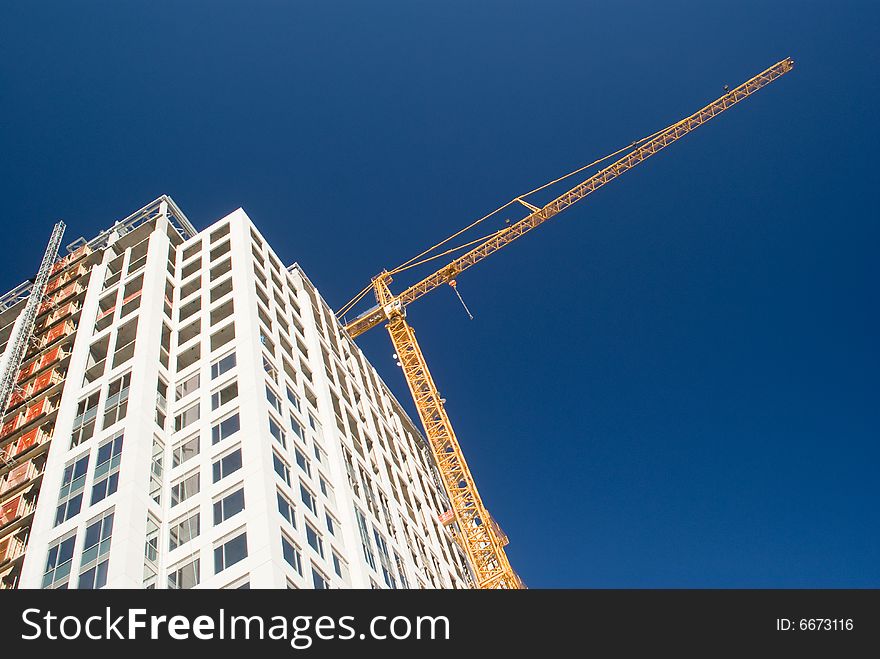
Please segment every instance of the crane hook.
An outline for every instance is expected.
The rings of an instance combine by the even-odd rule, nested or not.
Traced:
[[[474,319],[457,288],[457,283],[455,279],[450,279],[448,283],[452,287],[468,316],[470,320]]]

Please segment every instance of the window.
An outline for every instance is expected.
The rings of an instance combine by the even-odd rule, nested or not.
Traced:
[[[173,449],[172,456],[172,467],[177,467],[198,454],[199,450],[200,436],[196,435],[180,443]]]
[[[344,560],[334,551],[332,553],[332,562],[335,573],[341,578],[348,583],[348,572],[347,567]]]
[[[286,535],[282,534],[282,553],[285,560],[289,564],[295,569],[298,574],[302,575],[302,561],[301,552],[294,542],[288,539]]]
[[[153,438],[151,467],[150,476],[150,496],[157,504],[161,505],[162,484],[164,453],[164,445],[155,435]]]
[[[131,376],[131,372],[126,374],[110,383],[105,408],[103,427],[107,428],[122,419],[126,416],[129,391]]]
[[[317,516],[317,507],[315,497],[310,490],[300,483],[301,498],[303,502],[311,512]]]
[[[175,416],[174,427],[175,432],[180,431],[196,421],[200,418],[200,404],[196,403]]]
[[[78,589],[98,589],[106,586],[109,559],[109,555],[114,515],[112,509],[99,518],[90,522],[86,528],[80,570]]]
[[[395,551],[394,555],[395,561],[398,571],[402,586],[405,589],[409,589],[410,587],[407,579],[406,572],[403,562],[399,555]]]
[[[228,234],[230,230],[229,223],[226,223],[217,229],[213,231],[210,235],[210,242],[213,243],[217,242],[219,239]]]
[[[196,373],[176,386],[175,391],[176,400],[180,400],[189,394],[199,389],[200,383],[200,373]]]
[[[325,517],[327,529],[331,535],[335,536],[337,532],[338,522],[330,514],[325,512]]]
[[[199,472],[196,471],[173,484],[171,488],[171,505],[174,506],[184,501],[195,494],[199,493]]]
[[[280,425],[275,421],[271,415],[269,417],[269,430],[271,435],[280,443],[282,447],[286,448],[286,441],[285,434]]]
[[[59,495],[59,501],[56,511],[55,526],[71,518],[80,512],[82,505],[83,491],[90,457],[86,454],[65,467]]]
[[[295,418],[292,414],[289,415],[291,427],[294,434],[298,437],[303,440],[305,439],[305,432],[303,427]]]
[[[241,448],[225,455],[212,463],[213,478],[213,482],[217,482],[238,470],[242,468],[242,461]]]
[[[160,529],[159,522],[152,515],[148,515],[147,526],[147,531],[145,545],[145,558],[154,564],[158,562],[159,556],[159,535]]]
[[[72,561],[76,536],[75,532],[67,537],[57,541],[50,546],[47,558],[47,562],[42,581],[42,588],[67,588]]]
[[[214,569],[216,574],[231,566],[247,557],[247,546],[246,533],[242,533],[228,540],[214,549]]]
[[[365,559],[370,567],[375,570],[376,566],[375,558],[372,549],[372,547],[366,520],[362,512],[355,506],[355,512],[358,525]]]
[[[323,541],[319,533],[310,523],[306,522],[306,534],[308,543],[315,551],[319,556],[324,557]]]
[[[230,436],[240,429],[240,422],[239,415],[236,411],[235,415],[230,416],[216,424],[212,427],[212,444],[216,444]]]
[[[222,388],[212,393],[211,398],[211,409],[214,410],[238,397],[238,390],[237,381],[233,381]]]
[[[169,550],[172,550],[199,536],[200,530],[200,514],[197,512],[186,518],[183,518],[171,524],[169,535]]]
[[[212,380],[234,368],[236,364],[236,357],[234,352],[214,362],[211,366],[211,376]]]
[[[330,585],[328,579],[319,571],[313,567],[312,570],[313,583],[316,590],[321,589],[329,589]]]
[[[180,565],[170,570],[168,576],[168,589],[187,589],[192,588],[200,583],[200,562],[198,558],[188,563]]]
[[[243,487],[214,502],[213,509],[214,525],[220,524],[243,510],[245,505]]]
[[[287,395],[287,399],[296,410],[300,411],[300,401],[298,396],[293,391],[289,385],[286,389]]]
[[[211,327],[216,326],[223,321],[233,315],[234,311],[234,303],[233,299],[230,299],[220,304],[212,309],[209,317]]]
[[[277,394],[273,390],[267,383],[266,388],[266,397],[270,404],[279,414],[283,414],[282,411],[281,402]]]
[[[311,467],[309,461],[298,447],[295,450],[295,456],[296,462],[301,469],[311,478]]]
[[[279,513],[296,529],[295,510],[293,503],[283,494],[279,491],[276,491]]]
[[[263,354],[263,368],[267,375],[268,374],[273,381],[277,379],[277,369],[267,355]],[[261,342],[265,342],[265,338],[261,333]]]
[[[273,451],[273,463],[275,471],[289,487],[291,483],[290,470],[286,463]]]
[[[79,401],[77,409],[77,415],[74,420],[71,441],[71,448],[75,447],[94,436],[95,424],[99,402],[100,392],[96,392],[85,399]]]
[[[98,450],[91,500],[92,505],[115,493],[117,489],[123,443],[123,436],[121,432],[112,439],[101,445]]]
[[[325,462],[326,454],[316,443],[313,446],[313,453],[315,457],[318,462],[323,464]]]
[[[244,578],[245,579],[240,579],[226,586],[222,587],[224,589],[250,589],[249,575]]]
[[[335,504],[335,496],[333,488],[326,481],[323,476],[319,475],[319,486],[322,493],[331,503]]]

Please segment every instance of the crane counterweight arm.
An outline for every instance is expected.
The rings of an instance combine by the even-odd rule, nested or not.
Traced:
[[[482,243],[422,280],[411,286],[395,297],[395,302],[404,307],[454,278],[459,274],[534,229],[697,128],[791,70],[795,64],[791,58],[786,58],[757,75],[691,115],[666,129],[581,183],[507,228],[493,235]],[[381,304],[347,324],[346,328],[351,336],[355,337],[380,324],[389,316]],[[384,277],[386,284],[389,277],[381,275],[373,282]]]

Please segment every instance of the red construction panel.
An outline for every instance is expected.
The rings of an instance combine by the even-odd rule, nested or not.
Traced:
[[[20,382],[27,379],[34,372],[36,364],[35,362],[31,362],[20,369],[18,376],[17,381]]]
[[[21,415],[19,414],[9,420],[0,427],[0,437],[5,437],[13,433],[19,425],[21,417]]]
[[[26,398],[25,393],[19,391],[15,391],[11,394],[8,405],[8,408],[11,409],[24,402]]]
[[[36,428],[22,435],[16,444],[14,451],[9,451],[13,456],[18,455],[38,444],[42,442],[43,436],[40,428]]]
[[[80,258],[92,252],[91,250],[87,245],[83,245],[78,248],[67,257],[68,262],[74,262]]]
[[[15,550],[16,545],[13,541],[13,534],[0,540],[0,562],[4,562],[8,559],[13,558],[13,554]]]
[[[42,369],[59,360],[64,356],[60,346],[53,348],[44,354],[39,361],[39,368]]]
[[[48,344],[68,334],[72,331],[72,324],[68,323],[60,323],[52,327],[49,330],[44,336],[44,344]]]
[[[32,396],[44,390],[61,379],[60,375],[57,371],[57,369],[51,369],[40,374],[34,381],[30,394]]]
[[[6,480],[3,486],[3,491],[7,491],[29,480],[31,476],[32,464],[31,462],[27,462],[14,468],[7,475]]]
[[[29,423],[40,416],[51,411],[51,403],[45,398],[27,408],[25,415],[24,423]]]
[[[4,525],[15,520],[19,515],[19,509],[21,501],[21,494],[20,494],[1,504],[0,505],[0,525]]]
[[[63,280],[61,275],[50,280],[47,284],[46,293],[50,293],[55,290],[61,285],[63,284]]]

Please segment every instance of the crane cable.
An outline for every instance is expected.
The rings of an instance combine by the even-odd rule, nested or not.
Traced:
[[[516,197],[439,242],[425,250],[386,273],[392,275],[421,265],[437,258],[447,255],[464,248],[481,242],[493,237],[505,228],[500,229],[487,235],[426,258],[423,257],[515,203],[523,201],[524,198],[558,183],[570,177],[582,172],[624,152],[637,147],[680,124],[686,120],[680,120],[669,126],[631,143],[601,158],[580,167],[562,176],[548,182],[528,192]],[[360,301],[373,287],[369,284],[338,310],[337,315],[341,317]]]

